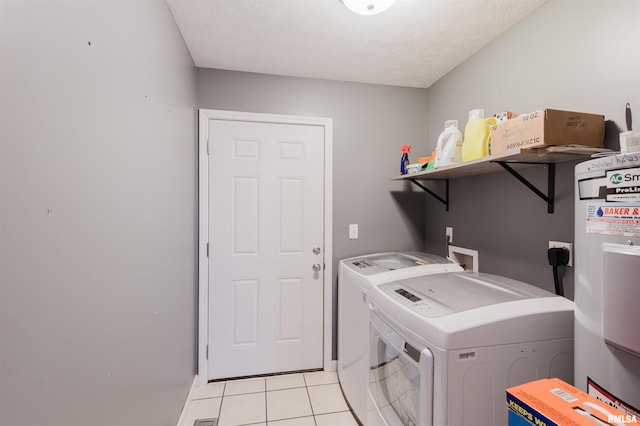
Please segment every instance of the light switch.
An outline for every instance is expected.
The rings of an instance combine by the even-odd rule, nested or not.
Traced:
[[[358,224],[349,224],[349,239],[358,239]]]

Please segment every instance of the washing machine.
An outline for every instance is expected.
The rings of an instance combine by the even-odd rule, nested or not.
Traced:
[[[345,397],[355,415],[361,423],[365,423],[367,408],[367,392],[369,360],[369,319],[368,296],[372,288],[382,283],[413,276],[464,270],[459,265],[448,259],[436,255],[414,252],[386,252],[366,255],[342,260],[339,264],[338,281],[338,376]]]
[[[569,300],[528,284],[500,276],[469,272],[432,275],[401,279],[376,286],[370,291],[370,350],[369,405],[366,422],[368,426],[383,425],[454,426],[507,426],[507,414],[505,388],[541,378],[558,377],[570,383],[573,379],[573,326],[574,304]]]

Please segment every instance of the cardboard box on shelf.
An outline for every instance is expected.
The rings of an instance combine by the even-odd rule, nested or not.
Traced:
[[[544,109],[520,115],[504,122],[491,126],[491,154],[499,154],[510,151],[556,145],[579,145],[597,148],[603,148],[605,123],[603,115],[550,109]]]
[[[541,379],[510,388],[506,390],[506,395],[509,412],[509,426],[539,425],[548,426],[612,425],[640,424],[640,420],[633,415],[624,413],[572,386],[557,378]]]

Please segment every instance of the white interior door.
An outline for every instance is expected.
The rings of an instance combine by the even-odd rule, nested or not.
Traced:
[[[209,156],[208,234],[209,336],[208,378],[213,379],[318,368],[323,367],[324,197],[324,130],[322,126],[226,120],[220,119],[208,122]]]

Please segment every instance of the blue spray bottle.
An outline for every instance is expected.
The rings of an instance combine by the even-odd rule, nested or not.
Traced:
[[[410,152],[411,146],[407,145],[405,145],[401,147],[403,154],[401,158],[400,171],[401,175],[403,175],[407,173],[407,167],[409,164],[409,159],[408,155]]]

